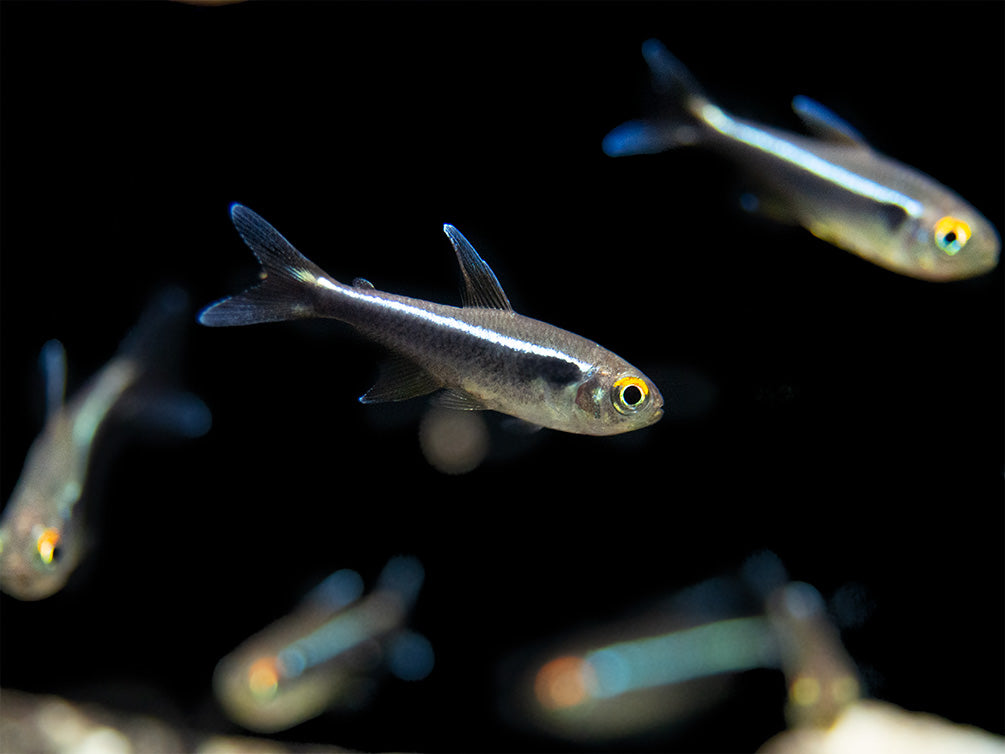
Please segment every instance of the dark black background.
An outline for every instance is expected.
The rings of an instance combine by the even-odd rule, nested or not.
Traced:
[[[215,330],[190,326],[183,379],[215,412],[212,433],[192,443],[135,443],[119,451],[94,514],[97,546],[63,592],[39,604],[2,598],[1,684],[158,712],[201,731],[235,731],[213,706],[209,682],[216,659],[291,606],[307,588],[336,567],[356,567],[370,583],[390,554],[412,552],[426,564],[427,582],[412,624],[432,639],[439,663],[421,685],[388,681],[366,714],[327,716],[285,735],[372,750],[487,751],[558,748],[562,743],[511,726],[497,713],[499,663],[514,650],[585,623],[610,621],[640,601],[737,567],[749,553],[771,547],[797,577],[830,595],[846,583],[862,585],[872,607],[867,622],[844,637],[878,698],[1003,732],[1002,275],[942,286],[899,277],[793,229],[746,216],[735,201],[743,187],[731,166],[700,150],[614,161],[599,150],[605,132],[651,105],[640,43],[658,35],[726,108],[774,124],[798,129],[787,103],[800,92],[825,103],[861,129],[876,147],[954,186],[1003,229],[1003,6],[999,3],[415,3],[75,4],[0,3],[2,166],[0,353],[2,360],[2,496],[7,499],[43,413],[36,355],[46,338],[62,338],[70,356],[71,388],[102,365],[160,285],[181,283],[200,306],[249,284],[257,268],[228,220],[230,202],[247,203],[335,277],[367,276],[380,289],[457,303],[455,262],[441,223],[456,224],[493,267],[518,311],[594,338],[647,371],[669,400],[669,414],[655,427],[616,439],[496,431],[493,455],[473,474],[448,478],[425,464],[415,434],[424,403],[368,407],[355,400],[373,382],[379,353],[336,322]],[[625,746],[691,750],[752,749],[782,725],[783,686],[775,678],[683,734]]]

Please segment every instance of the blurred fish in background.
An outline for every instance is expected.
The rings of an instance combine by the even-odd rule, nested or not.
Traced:
[[[822,597],[814,587],[802,582],[792,582],[770,590],[765,599],[766,614],[777,639],[780,663],[787,685],[786,715],[788,730],[770,739],[758,751],[765,754],[1004,754],[1005,740],[973,726],[955,724],[936,715],[913,713],[888,702],[867,698],[860,674],[844,647]]]
[[[816,136],[808,137],[773,128],[728,114],[707,97],[688,70],[656,39],[646,40],[641,51],[651,70],[654,88],[664,99],[662,113],[654,118],[627,122],[612,130],[603,140],[603,151],[612,156],[653,153],[689,145],[705,145],[734,159],[760,184],[762,193],[747,205],[777,219],[802,225],[818,237],[885,268],[909,276],[932,281],[952,281],[985,274],[998,264],[1000,238],[991,223],[964,199],[926,175],[876,152],[855,129],[822,105],[802,95],[793,98],[792,108]]]
[[[736,692],[733,682],[738,674],[757,669],[781,670],[786,680],[786,719],[791,730],[827,731],[864,697],[863,683],[819,592],[807,583],[790,581],[778,556],[766,551],[749,557],[736,577],[718,577],[683,590],[665,602],[629,618],[585,630],[545,649],[529,650],[508,659],[500,671],[504,715],[516,724],[529,725],[579,745],[604,746],[641,742],[647,734],[685,729]],[[1000,752],[1003,740],[979,730],[979,740]],[[833,749],[847,753],[856,749]]]
[[[754,592],[737,576],[711,578],[619,620],[588,626],[565,639],[514,655],[503,664],[500,673],[504,715],[516,724],[529,725],[574,743],[604,746],[642,740],[651,733],[684,727],[728,697],[738,673],[757,668],[778,668],[781,655],[776,636]]]
[[[107,422],[113,417],[122,421],[168,431],[183,437],[197,437],[208,431],[211,421],[209,410],[197,396],[165,386],[165,373],[177,355],[178,337],[189,310],[187,296],[181,289],[166,289],[154,299],[113,358],[81,387],[71,400],[65,403],[66,354],[60,341],[50,340],[43,348],[41,361],[46,380],[46,419],[42,432],[29,449],[21,475],[0,520],[0,589],[21,600],[40,600],[60,590],[81,559],[86,542],[84,500],[92,493],[92,458]]]
[[[379,677],[385,669],[403,680],[422,680],[432,671],[434,656],[428,640],[404,627],[424,580],[424,569],[415,557],[398,556],[391,559],[381,572],[373,593],[361,598],[364,583],[357,572],[346,569],[336,571],[307,595],[300,606],[244,642],[217,664],[213,682],[216,697],[231,719],[252,731],[269,733],[284,730],[312,718],[333,707],[357,709],[363,706],[375,691]]]

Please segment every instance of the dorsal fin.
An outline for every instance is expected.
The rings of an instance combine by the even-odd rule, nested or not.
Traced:
[[[67,370],[65,349],[59,340],[51,339],[44,344],[39,356],[39,361],[45,385],[46,419],[52,417],[63,405],[65,398],[66,380]]]
[[[513,311],[511,304],[492,270],[478,254],[464,236],[453,225],[445,224],[443,228],[453,245],[459,262],[464,283],[462,294],[463,305],[467,307],[489,308]]]
[[[352,284],[354,288],[368,290],[375,289],[375,286],[367,279],[361,277],[357,277],[353,280]]]
[[[792,99],[792,109],[812,132],[829,141],[868,148],[868,145],[861,133],[842,118],[820,103],[808,97],[802,95],[798,95]]]

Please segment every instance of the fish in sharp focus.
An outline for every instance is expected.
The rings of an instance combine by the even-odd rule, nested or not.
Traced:
[[[206,326],[231,326],[303,318],[332,318],[348,323],[364,336],[386,347],[394,355],[377,382],[360,400],[365,403],[401,400],[441,391],[436,398],[440,406],[470,410],[488,409],[510,415],[532,425],[588,435],[612,435],[645,427],[662,418],[663,398],[651,380],[626,361],[592,341],[552,325],[515,313],[493,272],[456,228],[444,225],[459,260],[464,284],[464,307],[455,307],[379,291],[368,281],[357,277],[351,286],[339,282],[301,254],[265,220],[246,207],[234,203],[230,211],[235,227],[262,265],[261,282],[245,292],[208,306],[198,318]]]
[[[251,637],[219,662],[212,678],[216,696],[230,718],[249,729],[265,733],[283,730],[312,718],[333,707],[359,708],[374,690],[377,672],[384,667],[403,680],[420,680],[431,672],[434,660],[428,640],[403,627],[424,581],[424,570],[416,557],[396,556],[383,568],[373,593],[361,598],[363,587],[359,574],[346,568],[335,572],[305,597],[296,609]]]
[[[195,437],[209,430],[209,410],[192,394],[160,389],[158,377],[175,331],[187,310],[187,296],[178,289],[167,289],[150,304],[140,321],[123,342],[115,356],[65,403],[65,353],[59,341],[49,341],[43,349],[41,361],[46,378],[47,417],[42,432],[31,445],[20,477],[0,519],[0,589],[21,600],[44,599],[61,589],[80,560],[84,547],[83,504],[93,476],[92,463],[95,447],[110,417],[151,422],[182,436]]]
[[[655,153],[686,145],[704,145],[728,156],[744,167],[761,187],[757,208],[777,219],[801,225],[816,236],[887,269],[911,277],[938,282],[964,279],[984,274],[996,266],[1000,248],[999,236],[991,223],[959,195],[918,170],[883,155],[871,147],[857,130],[820,104],[802,95],[794,98],[791,107],[815,136],[795,134],[731,115],[710,100],[687,69],[657,39],[644,42],[642,53],[651,71],[654,88],[664,102],[664,113],[654,118],[626,122],[607,134],[602,147],[609,156]]]

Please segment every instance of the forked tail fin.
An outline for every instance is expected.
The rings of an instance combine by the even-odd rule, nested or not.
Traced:
[[[232,221],[243,239],[262,265],[261,283],[239,294],[223,299],[205,308],[199,315],[199,323],[213,327],[234,326],[311,317],[315,315],[314,283],[320,278],[332,279],[324,271],[304,256],[271,225],[252,210],[236,203],[231,206]]]
[[[695,144],[700,140],[703,126],[700,109],[709,102],[697,82],[683,64],[673,56],[661,42],[651,38],[642,45],[642,52],[651,72],[653,89],[661,99],[663,106],[659,115],[650,118],[628,121],[618,126],[605,136],[601,147],[608,156],[615,156],[656,153],[677,147]]]

